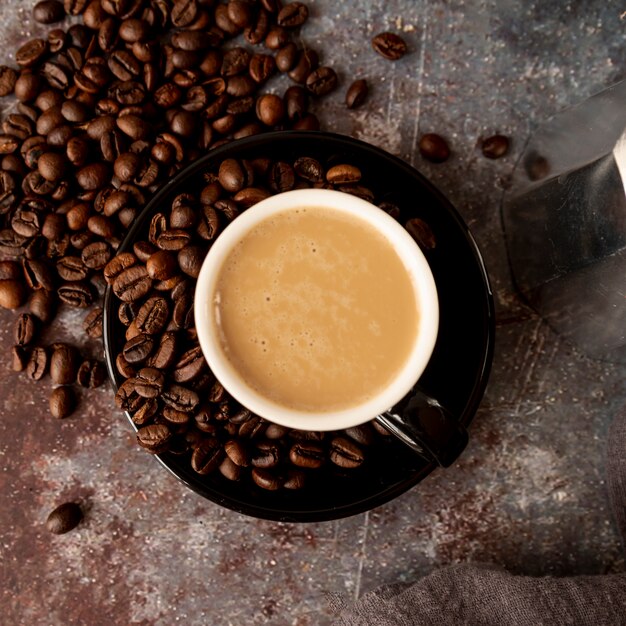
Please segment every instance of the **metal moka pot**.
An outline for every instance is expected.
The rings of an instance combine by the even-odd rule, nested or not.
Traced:
[[[503,222],[510,262],[516,285],[532,307],[559,333],[591,357],[608,361],[626,363],[626,80],[553,117],[539,128],[529,141],[514,173],[512,184],[503,201]]]

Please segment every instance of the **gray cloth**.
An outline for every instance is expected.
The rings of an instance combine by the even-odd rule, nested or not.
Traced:
[[[571,577],[567,578],[515,576],[496,566],[469,564],[463,564],[441,569],[413,584],[401,584],[382,587],[366,594],[353,605],[342,609],[333,623],[337,626],[383,626],[449,625],[539,626],[575,625],[612,626],[626,625],[626,574]],[[626,408],[615,418],[609,434],[607,473],[608,487],[616,521],[624,542],[626,542]]]

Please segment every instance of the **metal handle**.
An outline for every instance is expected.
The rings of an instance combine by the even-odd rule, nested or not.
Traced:
[[[407,398],[391,409],[374,418],[383,426],[413,450],[428,460],[434,461],[443,467],[448,467],[456,460],[468,443],[468,433],[464,426],[446,409],[435,399],[416,387]]]

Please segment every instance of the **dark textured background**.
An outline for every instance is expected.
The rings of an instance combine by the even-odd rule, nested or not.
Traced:
[[[132,431],[115,407],[109,386],[91,393],[79,412],[61,423],[48,414],[49,378],[38,385],[8,371],[12,314],[0,312],[0,421],[0,622],[4,624],[269,624],[322,625],[331,621],[324,594],[340,591],[352,599],[375,585],[412,579],[445,564],[469,560],[495,562],[528,574],[599,573],[625,571],[618,538],[609,515],[603,477],[606,435],[612,415],[626,401],[625,367],[593,362],[562,342],[513,292],[498,214],[503,191],[529,133],[541,120],[625,77],[624,4],[615,1],[591,0],[586,2],[398,0],[382,2],[314,0],[302,35],[340,72],[341,88],[322,103],[318,110],[326,128],[371,141],[414,164],[447,194],[469,224],[483,251],[493,283],[498,314],[496,357],[486,397],[471,429],[471,444],[461,460],[392,502],[371,512],[335,522],[292,525],[253,520],[220,508],[186,490],[135,445]],[[9,62],[15,45],[42,29],[30,22],[30,2],[0,0],[2,24],[0,62]],[[80,498],[87,512],[85,522],[66,536],[49,536],[43,524],[53,506],[69,498]],[[373,54],[368,43],[373,33],[388,29],[402,32],[411,52],[395,65]],[[420,134],[431,130],[447,135],[454,153],[448,163],[435,166],[422,161],[415,147]],[[498,131],[513,137],[513,153],[499,161],[489,161],[479,154],[478,139]],[[367,77],[373,90],[366,106],[352,113],[343,107],[343,96],[352,76]],[[65,315],[57,324],[54,337],[78,335],[82,315]],[[271,83],[282,92],[285,83]]]

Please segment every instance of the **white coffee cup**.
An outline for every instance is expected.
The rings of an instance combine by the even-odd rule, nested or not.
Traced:
[[[405,397],[413,388],[429,362],[436,342],[439,322],[439,311],[436,285],[429,265],[419,247],[402,226],[382,210],[355,196],[337,191],[318,189],[306,189],[286,192],[269,197],[248,209],[238,217],[219,235],[206,256],[197,281],[194,306],[195,324],[201,348],[211,370],[230,395],[250,411],[275,423],[295,429],[326,431],[346,428],[364,423],[385,412]],[[388,386],[363,403],[346,409],[320,413],[290,409],[265,397],[246,383],[226,357],[216,331],[214,296],[217,280],[225,259],[242,238],[259,223],[278,213],[306,207],[326,208],[348,215],[375,228],[393,247],[404,264],[413,285],[419,312],[419,326],[410,354],[404,365]]]

